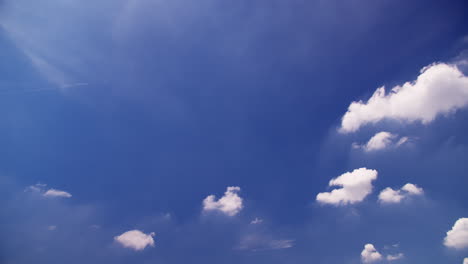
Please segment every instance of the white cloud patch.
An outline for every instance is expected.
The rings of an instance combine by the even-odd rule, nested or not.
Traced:
[[[463,264],[468,264],[468,258],[464,258]]]
[[[53,225],[51,225],[46,228],[50,231],[53,231],[57,229],[57,226]]]
[[[351,172],[347,172],[334,179],[329,182],[329,186],[341,186],[341,188],[332,190],[331,192],[326,192],[320,193],[316,196],[316,200],[320,203],[325,204],[341,205],[352,204],[363,201],[365,197],[371,193],[373,187],[371,182],[377,179],[378,171],[365,168],[359,168]]]
[[[366,244],[364,247],[363,251],[361,253],[361,259],[363,263],[372,263],[377,261],[382,260],[383,257],[382,256],[375,248],[373,244]]]
[[[407,137],[403,137],[399,138],[398,135],[383,131],[382,132],[376,133],[366,144],[362,145],[360,145],[355,143],[354,142],[353,147],[357,148],[361,148],[365,151],[367,152],[371,152],[385,149],[390,148],[395,148],[400,146],[407,142],[409,138]]]
[[[402,200],[407,198],[411,196],[423,195],[424,193],[423,189],[414,184],[408,183],[398,190],[391,189],[393,188],[388,187],[381,191],[379,195],[379,202],[388,204],[393,203],[400,203]]]
[[[46,191],[46,186],[48,185],[39,183],[34,185],[28,186],[25,190],[25,192],[29,192],[38,193],[46,197],[57,197],[70,198],[73,196],[68,192],[51,188]]]
[[[206,197],[203,201],[203,211],[218,211],[223,213],[229,216],[233,216],[237,214],[242,210],[243,206],[243,202],[242,198],[238,196],[238,192],[240,192],[240,187],[234,187],[230,186],[232,187],[227,187],[227,189],[223,196],[216,202],[215,195],[210,195]]]
[[[43,195],[46,197],[60,197],[69,198],[73,196],[69,193],[65,191],[54,189],[48,189]]]
[[[114,237],[114,240],[121,245],[126,248],[128,248],[132,249],[136,251],[140,251],[144,249],[149,246],[153,247],[154,245],[154,241],[153,237],[156,236],[154,232],[147,234],[143,233],[142,231],[136,230],[130,230],[118,236]]]
[[[405,256],[404,255],[403,253],[397,253],[399,254],[387,255],[386,259],[389,261],[393,261],[401,259]]]
[[[412,123],[418,121],[424,124],[430,123],[438,116],[444,114],[449,114],[468,105],[468,78],[454,65],[440,63],[428,66],[422,69],[420,74],[414,82],[407,82],[400,86],[396,86],[392,88],[390,93],[386,94],[384,87],[378,88],[367,102],[360,101],[351,103],[348,110],[342,118],[340,131],[344,133],[356,132],[363,125],[376,123],[384,119],[390,119]]]
[[[450,231],[448,231],[446,236],[444,240],[444,245],[447,247],[453,248],[457,249],[468,248],[468,218],[459,218],[455,223]]]

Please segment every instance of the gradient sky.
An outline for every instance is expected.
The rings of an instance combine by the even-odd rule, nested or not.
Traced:
[[[0,0],[0,264],[103,263],[144,263],[179,264],[185,263],[328,264],[389,263],[404,264],[462,264],[468,253],[468,4],[462,0],[356,0],[289,0],[229,1],[201,0],[105,0],[89,1],[67,0]]]

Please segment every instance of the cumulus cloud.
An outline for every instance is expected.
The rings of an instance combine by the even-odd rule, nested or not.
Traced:
[[[57,197],[70,198],[73,196],[68,192],[51,188],[46,191],[46,186],[48,185],[39,183],[34,185],[28,186],[25,190],[25,192],[29,192],[38,193],[46,197]]]
[[[123,246],[123,247],[132,249],[136,251],[140,251],[144,249],[149,246],[153,247],[154,245],[154,241],[153,237],[156,236],[154,232],[147,234],[146,234],[139,230],[130,230],[118,236],[115,236],[114,239],[116,242]]]
[[[329,182],[329,186],[341,186],[341,188],[332,190],[331,192],[326,192],[320,193],[316,196],[316,200],[320,203],[325,204],[341,205],[352,204],[363,201],[365,197],[371,193],[373,188],[372,183],[377,177],[378,171],[365,168],[354,169],[352,172],[347,172],[334,179]]]
[[[403,253],[397,253],[399,254],[387,255],[386,259],[389,261],[393,261],[401,259],[405,256],[404,255]]]
[[[400,203],[402,200],[407,198],[411,196],[423,195],[424,192],[423,189],[414,184],[408,183],[398,190],[391,189],[393,188],[388,187],[381,191],[379,195],[379,202],[388,204],[391,203]]]
[[[364,247],[363,251],[361,253],[361,259],[363,263],[372,263],[377,261],[382,260],[383,257],[382,256],[375,248],[373,244],[366,244]]]
[[[383,131],[378,133],[377,133],[365,144],[364,145],[354,144],[352,145],[356,148],[361,148],[367,152],[370,152],[384,149],[392,147],[398,147],[407,142],[409,138],[407,137],[403,137],[399,138],[398,135]]]
[[[344,133],[356,132],[363,125],[376,123],[384,119],[390,119],[412,123],[418,121],[424,124],[432,122],[438,115],[445,114],[449,114],[468,105],[468,77],[463,74],[456,66],[443,63],[431,65],[422,69],[420,74],[414,82],[407,82],[400,86],[396,86],[392,88],[390,93],[386,94],[384,87],[378,88],[367,102],[360,101],[351,103],[348,110],[342,118],[340,131]]]
[[[464,258],[463,264],[468,264],[468,258]]]
[[[216,199],[215,195],[210,195],[206,197],[203,201],[203,211],[218,211],[223,213],[229,216],[233,216],[237,214],[242,210],[243,206],[243,202],[242,198],[238,196],[238,192],[240,192],[240,187],[236,187],[230,186],[232,187],[227,187],[227,189],[223,196],[218,200],[214,200]]]
[[[444,240],[444,245],[447,247],[453,248],[457,249],[468,248],[468,218],[461,218],[456,221],[451,230],[448,231],[446,236]]]

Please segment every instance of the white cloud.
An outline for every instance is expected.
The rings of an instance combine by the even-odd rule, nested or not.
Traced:
[[[387,255],[386,259],[389,261],[393,261],[401,259],[405,256],[404,255],[403,253],[397,253],[399,254]]]
[[[363,251],[361,253],[361,259],[363,263],[370,263],[382,260],[382,256],[375,248],[373,244],[366,244],[364,247]]]
[[[28,186],[25,190],[25,192],[29,192],[38,193],[46,197],[60,197],[69,198],[73,196],[69,193],[68,192],[52,188],[46,191],[45,189],[47,185],[39,183],[34,185]]]
[[[138,230],[130,230],[118,236],[114,237],[114,240],[123,246],[123,247],[132,249],[136,251],[140,251],[144,249],[148,246],[154,246],[154,241],[153,237],[156,236],[154,232],[147,234],[144,233]]]
[[[468,264],[468,258],[464,258],[463,264]]]
[[[223,197],[216,201],[215,199],[215,195],[210,195],[206,197],[203,201],[203,211],[218,211],[223,213],[229,216],[233,216],[237,214],[242,210],[243,206],[243,201],[241,197],[239,197],[237,193],[240,192],[240,187],[228,187]]]
[[[370,152],[384,149],[393,147],[394,148],[398,147],[402,145],[408,141],[410,139],[407,137],[403,137],[399,138],[398,135],[383,131],[375,134],[366,144],[362,145],[356,144],[358,143],[353,143],[353,147],[356,148],[361,148],[367,152]]]
[[[47,197],[60,197],[69,198],[73,196],[69,193],[68,192],[55,189],[48,189],[43,195]]]
[[[404,199],[410,197],[408,196],[421,195],[424,193],[423,189],[414,184],[408,183],[398,190],[391,189],[393,188],[388,187],[381,191],[379,195],[379,202],[384,203],[399,203]]]
[[[367,102],[360,101],[351,103],[348,110],[342,118],[340,131],[344,133],[356,132],[363,125],[376,123],[384,119],[391,119],[408,122],[408,123],[419,121],[425,124],[432,122],[438,115],[451,113],[468,105],[468,77],[463,74],[456,66],[442,63],[431,65],[422,69],[415,82],[407,82],[400,86],[393,87],[390,93],[386,94],[384,87],[378,88]]]
[[[320,203],[327,204],[340,205],[353,204],[361,201],[368,195],[372,192],[372,181],[378,178],[377,177],[378,171],[365,168],[359,168],[351,172],[347,172],[334,179],[329,182],[329,186],[341,186],[342,188],[332,190],[331,192],[325,192],[317,194],[316,200]]]
[[[263,222],[263,219],[257,217],[251,221],[250,224],[259,224]]]
[[[449,247],[457,249],[468,248],[468,218],[461,218],[456,221],[451,230],[447,232],[447,235],[444,240],[444,246]]]

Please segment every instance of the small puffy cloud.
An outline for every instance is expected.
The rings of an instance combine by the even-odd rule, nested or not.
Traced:
[[[69,198],[73,196],[69,193],[68,192],[55,189],[48,189],[43,195],[47,197],[60,197]]]
[[[51,188],[46,191],[46,184],[41,184],[39,183],[34,185],[28,186],[25,190],[25,192],[31,192],[41,194],[42,196],[49,197],[56,197],[71,198],[72,196],[71,194],[65,191],[60,190]]]
[[[386,259],[389,261],[393,261],[401,259],[405,256],[404,255],[403,253],[397,253],[399,254],[387,255]]]
[[[233,216],[237,214],[242,210],[243,206],[243,202],[242,198],[238,196],[238,192],[240,192],[240,187],[234,187],[230,186],[232,187],[227,187],[226,191],[222,197],[216,201],[215,195],[210,195],[206,197],[203,201],[203,211],[218,211],[223,213],[229,216]]]
[[[456,221],[451,230],[448,231],[446,236],[444,240],[444,245],[447,247],[453,248],[457,249],[468,248],[468,218],[461,218]]]
[[[123,246],[123,247],[132,249],[136,251],[140,251],[144,249],[149,246],[154,246],[154,241],[153,237],[156,236],[154,232],[147,234],[143,233],[142,231],[136,230],[130,230],[118,236],[115,236],[114,239],[116,242]]]
[[[259,224],[263,222],[263,219],[257,217],[251,221],[250,224]]]
[[[421,195],[424,193],[423,189],[414,184],[408,183],[398,190],[391,189],[393,188],[388,187],[381,191],[379,195],[379,202],[384,203],[390,204],[391,203],[400,203],[402,200],[407,198],[411,196]]]
[[[360,145],[355,143],[352,145],[356,148],[361,148],[365,151],[367,152],[371,152],[381,150],[392,147],[398,147],[402,145],[407,142],[409,138],[407,137],[403,137],[399,138],[398,135],[383,131],[382,132],[376,133],[366,144],[362,145]]]
[[[363,263],[372,263],[377,261],[382,260],[383,257],[382,256],[375,248],[373,244],[366,244],[364,247],[363,251],[361,253],[361,259]]]
[[[363,201],[365,197],[371,193],[373,188],[372,183],[377,177],[378,171],[365,168],[354,169],[352,172],[347,172],[334,179],[329,182],[329,186],[341,186],[341,188],[332,190],[331,192],[326,192],[320,193],[316,196],[316,200],[320,203],[325,204],[341,205],[352,204]]]
[[[356,132],[363,125],[376,123],[384,119],[391,119],[410,123],[418,121],[424,124],[432,122],[438,115],[451,113],[457,110],[468,106],[468,77],[463,74],[456,66],[443,63],[431,65],[422,69],[420,74],[414,82],[407,82],[402,85],[392,88],[390,93],[386,94],[384,87],[378,88],[367,102],[360,101],[351,103],[348,110],[342,118],[340,131],[344,133]]]

